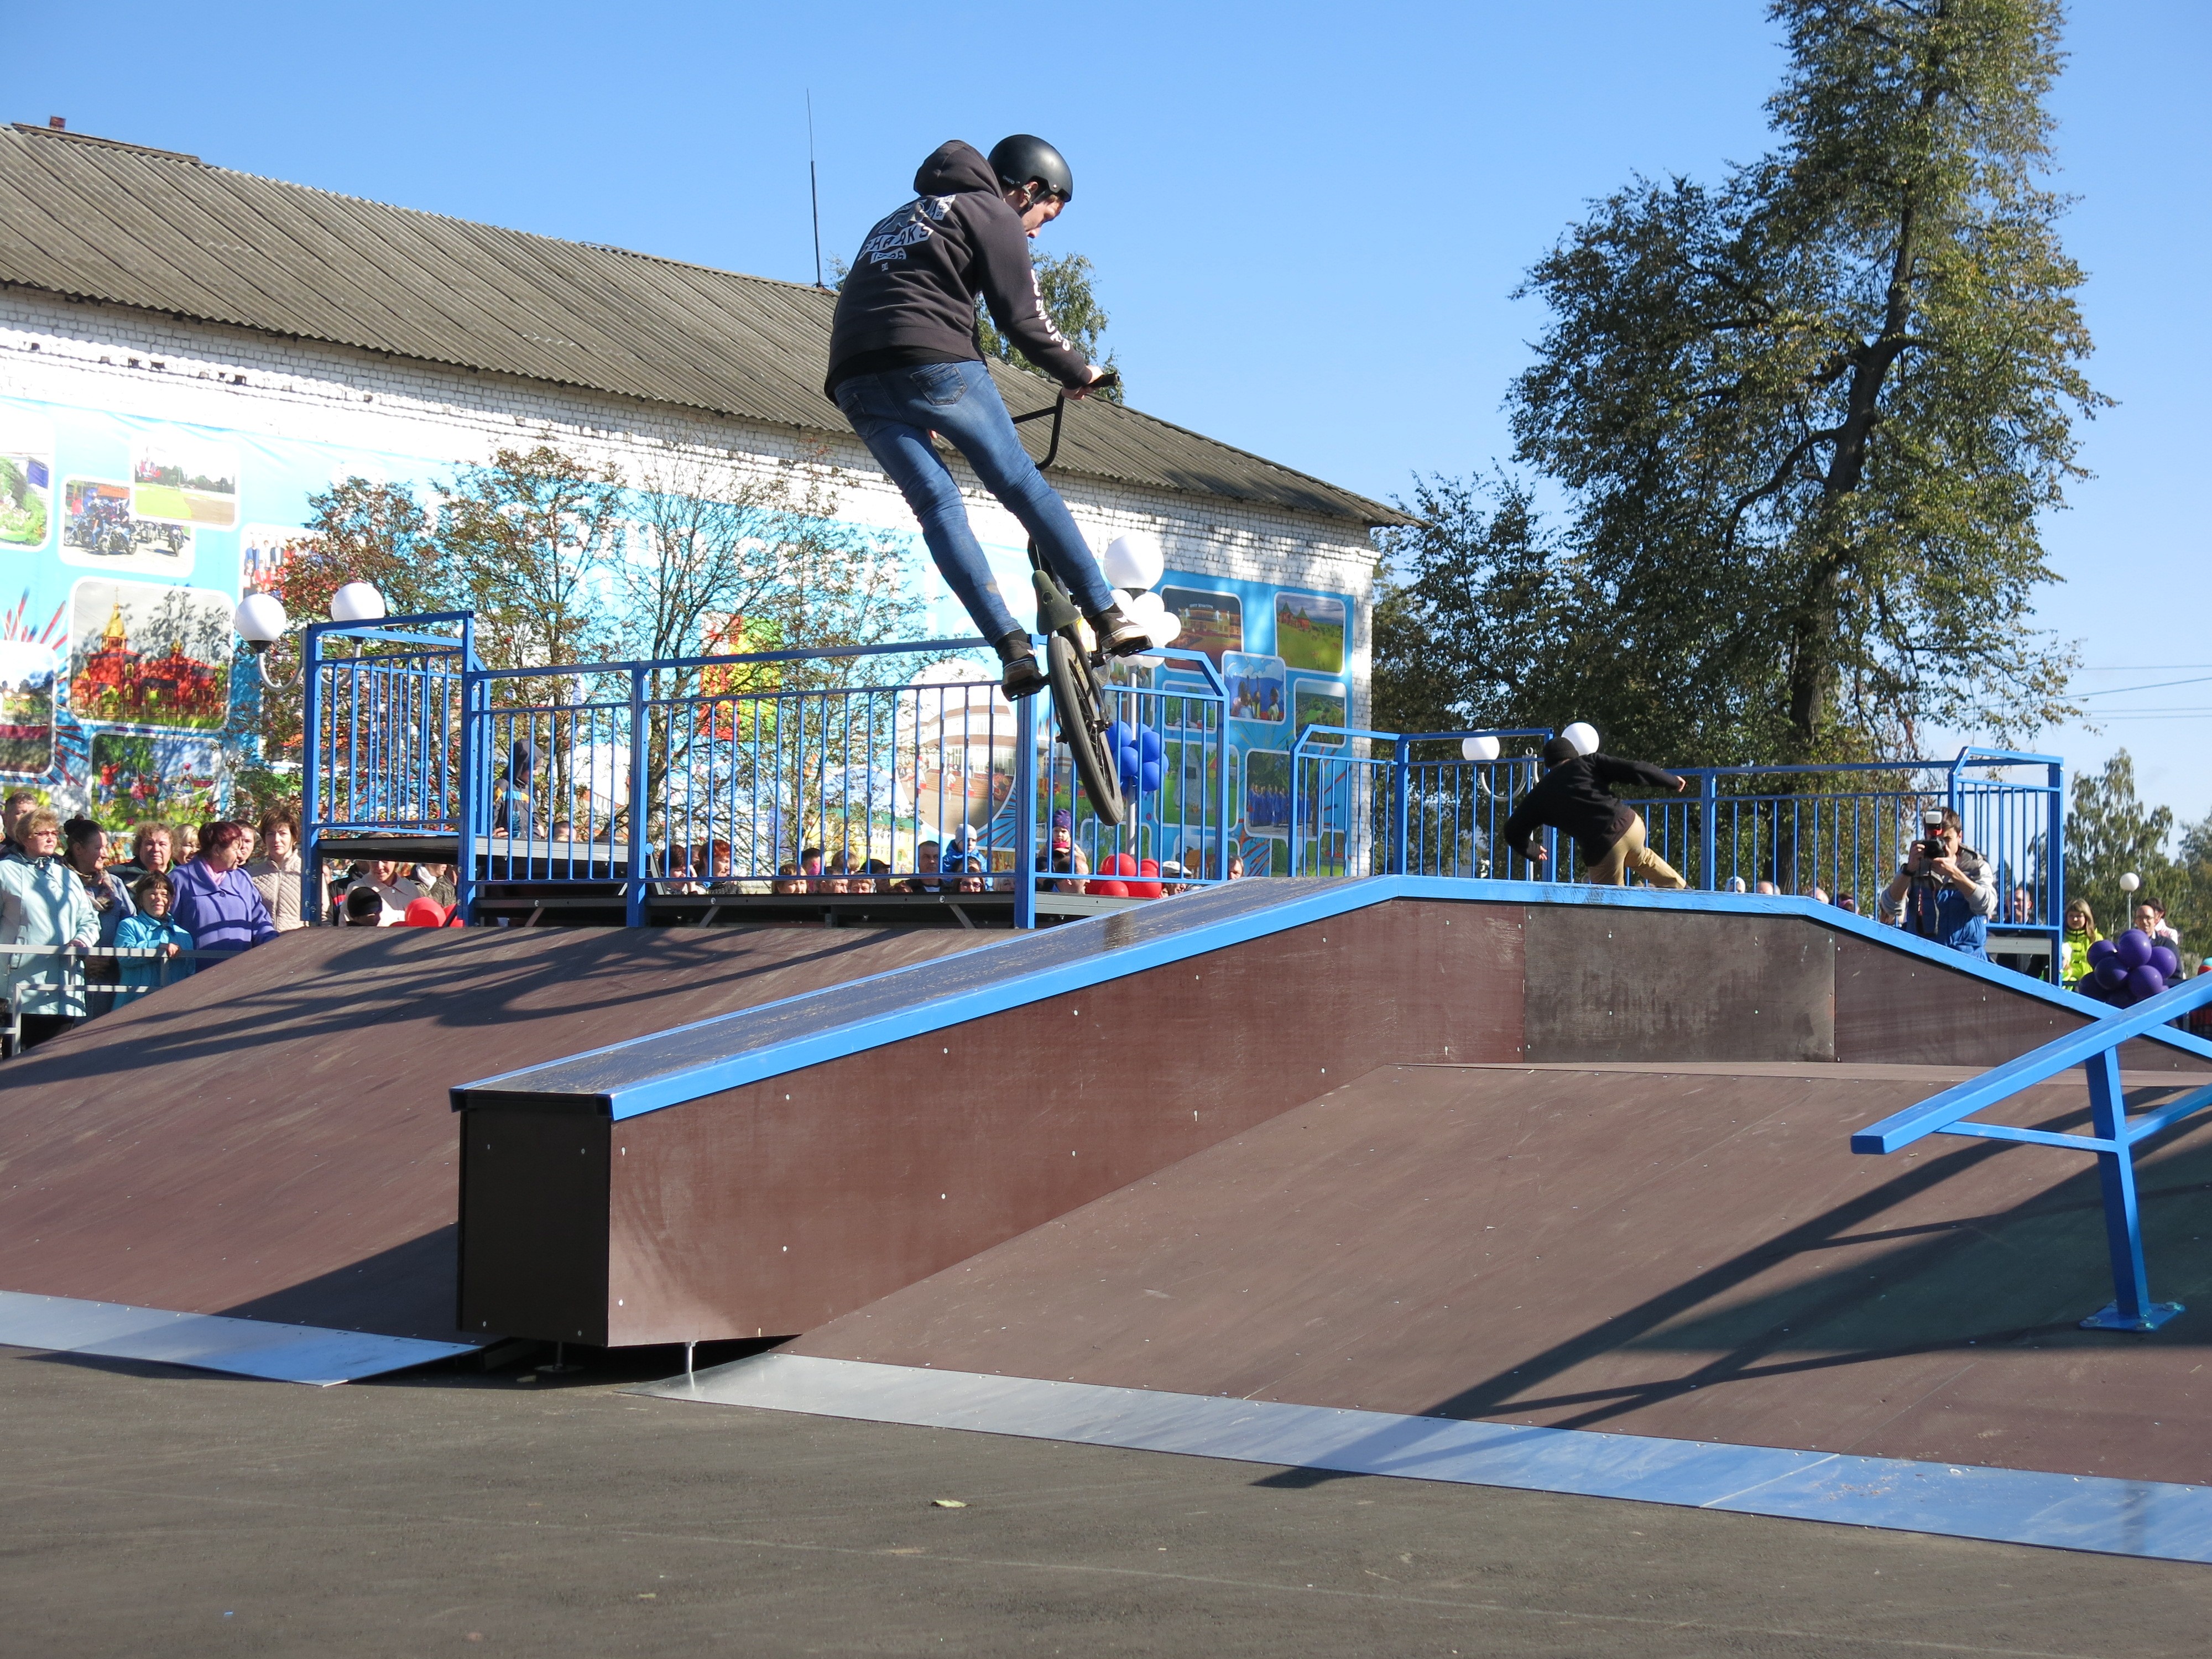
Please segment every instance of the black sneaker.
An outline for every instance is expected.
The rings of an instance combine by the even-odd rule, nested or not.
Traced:
[[[997,648],[1002,662],[1002,693],[1010,701],[1032,695],[1048,685],[1048,679],[1039,666],[1026,635],[1014,631],[998,642]]]
[[[1104,654],[1114,657],[1130,657],[1152,648],[1151,636],[1143,623],[1126,614],[1116,603],[1103,611],[1087,617]]]

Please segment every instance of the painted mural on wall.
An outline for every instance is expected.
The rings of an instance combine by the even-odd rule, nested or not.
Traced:
[[[440,465],[428,459],[379,455],[28,399],[0,398],[0,784],[29,787],[64,812],[83,812],[118,829],[151,817],[172,821],[200,817],[220,803],[229,773],[247,750],[254,712],[254,684],[234,653],[230,615],[245,584],[265,579],[283,542],[300,534],[308,496],[350,472],[429,478]]]
[[[251,434],[21,398],[0,398],[0,785],[30,787],[65,812],[85,812],[118,829],[148,817],[188,819],[221,802],[230,770],[250,753],[257,692],[251,668],[234,650],[230,612],[242,593],[265,589],[307,516],[308,497],[352,474],[425,488],[451,471],[452,460]],[[1204,652],[1231,689],[1231,816],[1249,867],[1286,866],[1290,750],[1307,726],[1346,724],[1353,603],[1346,597],[1170,570],[1158,586],[1165,605],[1182,619],[1179,646]],[[941,639],[969,635],[968,619],[926,557],[912,560],[930,633]],[[1170,791],[1218,790],[1218,772],[1194,750],[1170,758]],[[1002,592],[1027,592],[1027,562],[1021,548],[986,545]]]

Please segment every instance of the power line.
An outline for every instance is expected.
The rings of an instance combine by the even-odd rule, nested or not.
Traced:
[[[2129,694],[2158,689],[2166,689],[2179,686],[2212,683],[2212,676],[2166,682],[2153,683],[2148,684],[2085,692],[2079,695],[2086,697]]]

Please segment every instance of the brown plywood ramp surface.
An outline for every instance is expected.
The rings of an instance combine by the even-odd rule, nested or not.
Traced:
[[[947,930],[705,929],[303,930],[82,1027],[0,1070],[0,1290],[438,1339],[467,1340],[453,1331],[456,1275],[456,1123],[446,1091],[476,1078],[973,947],[989,936]]]
[[[2212,1133],[2168,1137],[2139,1165],[2154,1292],[2192,1310],[2149,1338],[2079,1332],[2075,1322],[2111,1297],[2094,1173],[2077,1154],[1983,1141],[1930,1140],[1917,1156],[1854,1157],[1849,1133],[1972,1073],[1943,1067],[1774,1064],[1389,1066],[812,1332],[787,1351],[829,1358],[1318,1405],[2170,1481],[2212,1484],[2212,1440],[2201,1428],[2212,1384]],[[2087,1113],[2078,1080],[2021,1096],[2004,1121],[2080,1130]],[[2175,1097],[2172,1079],[2131,1076],[2131,1108]]]

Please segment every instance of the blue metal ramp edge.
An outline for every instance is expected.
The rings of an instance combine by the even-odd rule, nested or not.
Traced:
[[[1405,876],[1364,878],[1274,878],[1216,886],[779,1000],[459,1085],[451,1091],[454,1109],[503,1106],[579,1110],[627,1119],[861,1051],[1395,899],[1644,908],[1797,917],[2100,1019],[2122,1012],[1806,898]],[[2212,1043],[2169,1028],[2145,1035],[2149,1040],[2212,1059]]]
[[[1591,1496],[2191,1563],[2212,1561],[2212,1488],[2160,1483],[1334,1408],[769,1353],[631,1391],[656,1396],[909,1425],[947,1428],[1343,1473]]]
[[[475,1351],[475,1346],[210,1315],[201,1315],[15,1291],[0,1291],[0,1346],[174,1364],[256,1378],[328,1386],[393,1371]]]

